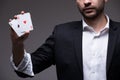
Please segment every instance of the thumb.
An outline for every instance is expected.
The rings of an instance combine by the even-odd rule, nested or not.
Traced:
[[[25,34],[18,38],[20,41],[23,41],[27,39],[30,33],[31,32],[25,32]]]

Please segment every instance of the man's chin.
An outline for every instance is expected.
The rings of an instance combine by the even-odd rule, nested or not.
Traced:
[[[96,18],[97,15],[95,14],[84,14],[83,17],[87,19],[92,19]]]

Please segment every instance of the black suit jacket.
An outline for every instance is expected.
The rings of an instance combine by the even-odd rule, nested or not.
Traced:
[[[82,54],[82,21],[76,21],[74,22],[73,22],[57,25],[54,30],[52,35],[48,38],[44,44],[33,53],[31,55],[33,66],[33,70],[35,74],[40,72],[53,64],[55,64],[56,65],[58,80],[83,80],[83,71]],[[120,23],[116,22],[114,22],[110,20],[109,38],[108,43],[107,60],[106,72],[107,76],[107,80],[120,80]],[[24,77],[27,75],[20,74],[22,73],[17,72],[18,75]]]

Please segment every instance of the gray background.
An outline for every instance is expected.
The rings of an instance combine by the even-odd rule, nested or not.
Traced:
[[[80,15],[78,10],[76,6],[75,0],[0,0],[0,80],[24,80],[23,78],[19,78],[15,73],[10,64],[9,60],[12,53],[11,52],[11,47],[10,32],[9,28],[8,21],[11,17],[12,19],[14,15],[17,14],[22,10],[27,11],[25,12],[30,12],[32,16],[32,19],[34,27],[34,31],[32,31],[28,39],[25,41],[26,49],[28,52],[32,52],[38,48],[51,33],[55,25],[58,24],[81,19],[81,15]],[[116,21],[120,21],[120,0],[109,0],[109,2],[106,7],[106,12],[110,17],[112,19]],[[24,79],[27,80],[57,80],[55,66],[51,66],[51,67],[38,74],[33,78]]]

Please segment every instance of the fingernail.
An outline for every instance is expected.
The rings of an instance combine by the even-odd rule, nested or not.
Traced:
[[[13,21],[11,20],[13,19],[9,19],[9,22]]]
[[[17,15],[15,15],[14,18],[17,19]]]
[[[24,14],[26,12],[22,11],[21,10],[21,14]]]

